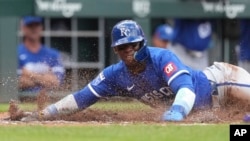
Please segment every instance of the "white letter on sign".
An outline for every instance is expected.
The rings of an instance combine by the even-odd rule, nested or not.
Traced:
[[[234,136],[242,136],[248,132],[246,131],[248,130],[244,129],[239,130],[241,129],[236,129],[235,134],[234,132]]]

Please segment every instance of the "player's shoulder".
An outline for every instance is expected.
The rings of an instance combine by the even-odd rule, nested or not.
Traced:
[[[18,48],[18,53],[21,54],[19,53],[24,53],[25,51],[25,47],[23,43],[20,43],[17,48]]]
[[[109,66],[104,69],[103,71],[105,75],[109,75],[107,76],[113,77],[120,74],[121,73],[123,73],[125,69],[125,65],[124,62],[121,61],[117,63]]]
[[[157,47],[148,46],[149,52],[152,59],[155,59],[163,57],[170,57],[174,55],[173,52],[170,51],[170,50]]]
[[[45,54],[48,54],[52,56],[58,56],[60,54],[58,50],[54,48],[46,46],[47,45],[42,45],[42,49],[47,53]]]
[[[111,65],[105,68],[104,70],[106,70],[113,73],[117,73],[123,71],[125,69],[125,65],[124,62],[120,61],[118,63]]]

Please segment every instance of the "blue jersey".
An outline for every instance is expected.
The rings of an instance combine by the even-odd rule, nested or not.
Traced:
[[[250,20],[241,20],[240,27],[241,29],[240,34],[241,32],[240,37],[241,35],[240,40],[240,45],[239,43],[240,47],[240,60],[246,61],[250,61],[250,42],[249,44],[250,36],[250,27],[249,29],[250,24]]]
[[[61,83],[64,75],[64,68],[62,65],[60,56],[58,51],[54,49],[46,47],[47,46],[42,46],[38,53],[33,53],[28,50],[24,45],[25,44],[20,44],[18,47],[18,75],[20,76],[22,73],[22,69],[24,68],[28,70],[29,71],[42,74],[42,73],[46,73],[50,71],[54,73],[57,77]],[[41,89],[41,87],[39,86],[35,86],[37,87],[27,89],[27,91],[36,91]]]
[[[166,49],[162,49],[154,47],[148,47],[150,56],[146,61],[146,67],[144,71],[137,75],[134,75],[130,73],[123,61],[105,68],[97,77],[84,88],[80,91],[74,94],[76,100],[79,108],[85,108],[97,101],[99,97],[116,96],[120,96],[131,97],[135,98],[144,103],[154,107],[162,106],[162,104],[166,104],[173,100],[170,99],[174,97],[178,90],[183,86],[188,87],[196,93],[196,98],[194,106],[196,108],[207,106],[210,106],[211,102],[211,88],[208,80],[203,72],[193,70],[186,66],[182,64],[179,60],[173,53]]]
[[[179,20],[175,20],[174,31],[174,36],[173,43],[179,43],[186,47],[187,49],[199,51],[203,51],[208,48],[211,41],[212,33],[212,26],[210,22],[209,21],[195,20],[183,20],[177,19]]]

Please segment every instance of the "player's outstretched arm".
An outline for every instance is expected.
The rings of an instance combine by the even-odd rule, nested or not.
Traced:
[[[180,121],[182,120],[189,114],[193,107],[195,100],[196,96],[194,92],[194,87],[190,75],[185,73],[186,74],[182,74],[174,79],[171,83],[170,86],[173,90],[176,95],[173,103],[169,110],[166,111],[163,115],[163,120],[168,121]]]
[[[22,121],[45,120],[50,118],[61,115],[65,115],[73,113],[79,110],[85,109],[99,100],[99,97],[96,96],[89,92],[88,88],[86,86],[85,88],[73,94],[68,95],[57,102],[48,106],[44,109],[40,111],[32,113],[33,114],[29,115],[28,116],[23,118]]]
[[[180,89],[179,89],[176,95],[174,102],[169,110],[164,113],[163,116],[163,120],[168,121],[182,121],[190,112],[194,104],[195,98],[195,94],[188,88],[182,88]]]

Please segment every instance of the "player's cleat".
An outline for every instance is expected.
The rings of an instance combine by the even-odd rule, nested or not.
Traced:
[[[250,122],[250,114],[246,114],[243,120],[245,122]]]

